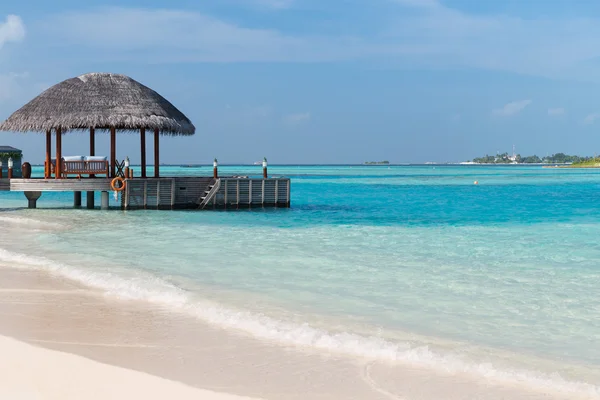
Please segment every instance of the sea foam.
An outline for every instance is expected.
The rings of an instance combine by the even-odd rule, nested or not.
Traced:
[[[139,271],[101,271],[73,266],[41,257],[36,257],[0,249],[0,265],[22,269],[47,271],[100,290],[109,295],[125,299],[143,300],[159,305],[169,307],[174,311],[185,313],[218,327],[242,331],[255,337],[284,345],[299,346],[384,362],[431,369],[443,373],[464,373],[500,384],[518,385],[541,391],[581,396],[588,398],[600,398],[600,387],[589,383],[566,380],[559,375],[522,370],[496,368],[492,363],[477,363],[466,360],[457,355],[443,354],[433,351],[427,346],[416,347],[406,342],[396,343],[379,337],[358,335],[350,332],[333,332],[313,327],[308,324],[298,324],[275,319],[265,315],[223,306],[214,302],[195,298],[188,292],[158,277]]]

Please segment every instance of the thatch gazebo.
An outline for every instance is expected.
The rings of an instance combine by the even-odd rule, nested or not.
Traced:
[[[56,141],[56,160],[62,160],[62,135],[71,131],[90,130],[90,156],[95,156],[95,130],[110,130],[110,177],[116,177],[116,131],[140,131],[141,143],[141,176],[146,178],[146,130],[154,131],[154,157],[155,177],[159,178],[159,135],[194,135],[195,128],[190,119],[155,91],[124,75],[108,73],[89,73],[74,78],[68,79],[49,88],[11,115],[7,120],[0,124],[0,131],[27,132],[46,132],[46,167],[45,178],[49,178],[51,173],[49,166],[51,162],[51,133],[55,131]],[[55,178],[62,179],[61,162],[55,162]]]

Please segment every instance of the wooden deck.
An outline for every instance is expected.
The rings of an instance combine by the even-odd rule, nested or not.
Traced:
[[[215,179],[211,177],[165,177],[163,178],[135,178],[126,180],[126,187],[121,193],[121,208],[125,210],[144,209],[202,209],[268,207],[290,207],[290,178],[270,178],[224,177]],[[0,191],[42,192],[79,192],[76,203],[81,204],[81,192],[111,192],[110,179],[98,177],[91,179],[0,179]]]
[[[126,188],[123,193],[121,204],[123,209],[196,209],[225,208],[274,207],[290,207],[290,178],[270,178],[264,179],[242,178],[221,178],[215,179],[207,177],[178,177],[176,178],[150,178],[142,179],[138,178],[127,180]]]
[[[82,179],[71,178],[69,179],[11,179],[9,189],[11,191],[42,191],[62,192],[77,191],[110,191],[111,189],[110,184],[111,180],[106,178]]]

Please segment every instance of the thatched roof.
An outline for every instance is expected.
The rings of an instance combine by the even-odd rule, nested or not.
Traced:
[[[106,129],[115,128],[119,130],[159,129],[162,134],[183,135],[192,135],[195,131],[195,127],[188,118],[168,101],[155,91],[124,75],[107,73],[91,73],[68,79],[49,88],[14,113],[0,125],[0,131],[11,131],[24,132],[33,131],[44,132],[51,129],[61,128],[63,132],[70,130]]]

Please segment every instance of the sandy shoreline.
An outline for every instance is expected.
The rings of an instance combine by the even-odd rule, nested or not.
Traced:
[[[158,394],[160,389],[176,394],[172,398],[202,398],[220,400],[240,398],[224,394],[269,400],[290,399],[355,399],[359,400],[398,399],[424,400],[439,399],[564,399],[577,397],[503,385],[465,375],[435,373],[430,370],[403,365],[392,365],[305,349],[282,347],[238,333],[215,328],[195,319],[147,303],[116,299],[64,279],[40,272],[0,267],[0,335],[16,338],[23,343],[0,337],[0,354],[7,350],[8,358],[3,357],[0,366],[6,382],[13,384],[12,391],[39,388],[43,395],[31,399],[70,398],[93,398],[81,393],[99,393],[104,390],[135,394],[125,398],[153,398],[130,391],[157,388],[148,392]],[[49,371],[66,384],[72,381],[71,369],[80,375],[71,393],[60,392],[64,386],[54,386],[43,376]],[[109,388],[96,389],[96,374],[114,377],[113,382],[121,382]],[[0,398],[19,398],[8,397],[0,389]],[[100,398],[119,398],[106,394]]]
[[[83,399],[93,400],[142,398],[148,400],[165,398],[211,400],[251,400],[250,398],[218,393],[190,387],[183,384],[135,371],[96,362],[77,355],[50,350],[20,342],[14,339],[0,336],[0,353],[2,357],[0,364],[0,398],[13,400],[46,399],[76,400]]]

